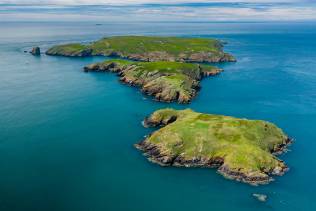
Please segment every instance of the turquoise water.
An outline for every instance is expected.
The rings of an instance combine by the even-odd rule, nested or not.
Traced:
[[[160,23],[104,24],[98,27],[93,23],[14,23],[0,23],[0,211],[38,211],[101,210],[153,210],[191,210],[316,210],[315,190],[316,164],[315,152],[316,148],[316,28],[314,23],[283,24],[279,23]],[[152,131],[142,127],[141,122],[145,116],[157,109],[167,107],[180,108],[190,107],[196,111],[229,115],[240,117],[262,119],[274,122],[296,140],[288,152],[280,157],[290,166],[290,171],[282,177],[276,177],[274,182],[268,185],[256,187],[224,179],[213,169],[194,169],[162,168],[149,162],[132,146]],[[237,63],[220,65],[226,70],[220,76],[203,80],[201,92],[192,104],[184,106],[154,102],[141,94],[138,90],[118,83],[116,76],[111,74],[85,74],[81,70],[84,65],[93,62],[103,60],[103,58],[69,58],[41,56],[37,58],[23,52],[38,44],[44,49],[53,44],[72,41],[90,41],[104,36],[122,34],[163,35],[216,37],[229,42],[225,50],[232,53],[239,59]],[[252,193],[263,193],[269,196],[267,203],[260,203],[252,197]]]

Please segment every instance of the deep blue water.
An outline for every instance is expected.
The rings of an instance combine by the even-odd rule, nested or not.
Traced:
[[[310,23],[167,23],[104,24],[98,27],[93,23],[16,23],[0,23],[0,207],[0,211],[57,211],[142,210],[160,211],[179,210],[185,211],[214,210],[316,210],[315,184],[316,172],[316,141],[316,24]],[[249,118],[268,120],[278,125],[295,140],[288,153],[281,156],[290,168],[289,172],[268,185],[255,187],[225,179],[213,169],[193,169],[163,168],[149,162],[132,146],[152,130],[141,127],[141,120],[156,109],[165,107],[190,108],[200,112],[214,113]],[[189,105],[166,104],[155,102],[144,96],[136,89],[118,83],[116,76],[111,74],[86,74],[81,71],[84,65],[93,62],[103,60],[103,58],[89,58],[81,59],[43,56],[35,57],[23,52],[38,44],[44,49],[53,44],[72,41],[90,41],[104,36],[124,34],[190,36],[214,37],[228,41],[225,50],[235,55],[239,62],[221,65],[225,70],[220,76],[203,80],[202,89],[197,98]],[[269,196],[267,203],[262,203],[252,198],[252,193],[263,193]]]

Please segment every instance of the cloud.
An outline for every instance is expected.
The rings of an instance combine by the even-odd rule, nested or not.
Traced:
[[[0,4],[39,4],[43,5],[48,4],[73,5],[91,5],[95,4],[104,5],[117,5],[140,4],[167,4],[190,3],[195,3],[198,1],[194,0],[0,0]],[[197,2],[204,3],[210,3],[214,2],[221,3],[225,2],[232,3],[244,2],[247,3],[291,3],[295,2],[310,1],[308,0],[200,0]]]
[[[308,3],[280,2],[278,3],[267,0],[257,1],[254,0],[242,3],[234,0],[228,0],[225,2],[205,1],[181,3],[175,3],[181,0],[170,0],[168,4],[148,4],[148,1],[142,0],[129,0],[123,2],[134,2],[143,3],[147,2],[147,4],[131,4],[113,5],[109,4],[105,5],[82,5],[78,3],[86,0],[69,0],[68,3],[72,2],[77,4],[63,5],[59,4],[55,5],[0,5],[0,21],[17,21],[21,20],[42,21],[105,21],[184,21],[307,21],[316,21],[316,5]],[[109,0],[106,2],[113,2],[113,0]],[[149,1],[151,2],[159,2],[158,1]]]

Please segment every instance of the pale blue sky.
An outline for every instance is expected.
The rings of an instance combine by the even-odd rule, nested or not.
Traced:
[[[316,21],[316,5],[314,0],[225,0],[221,1],[217,0],[201,0],[197,1],[189,0],[124,0],[0,0],[0,21],[17,21],[21,20],[40,21],[49,21],[53,20],[60,21],[142,21],[236,21]]]
[[[55,4],[72,5],[77,4],[75,5],[90,4],[118,4],[122,5],[131,4],[138,4],[159,3],[165,3],[169,4],[180,3],[187,3],[208,2],[206,3],[215,2],[221,2],[219,3],[228,2],[239,2],[258,3],[262,3],[291,2],[313,2],[310,0],[198,0],[200,1],[194,0],[0,0],[0,3],[15,4]]]

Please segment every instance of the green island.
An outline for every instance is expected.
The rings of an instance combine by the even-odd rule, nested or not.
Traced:
[[[288,169],[284,162],[278,159],[276,155],[285,151],[287,146],[291,141],[283,131],[273,124],[265,121],[241,119],[227,116],[198,113],[189,109],[183,110],[163,109],[155,112],[143,122],[145,126],[162,127],[150,135],[143,141],[135,145],[138,149],[142,150],[149,160],[162,166],[195,167],[218,168],[218,172],[228,178],[256,185],[259,184],[266,184],[272,180],[271,175],[283,175]]]
[[[115,36],[113,37],[107,37],[86,45],[78,43],[65,44],[52,47],[45,52],[49,55],[75,57],[84,57],[97,55],[102,56],[108,56],[124,58],[139,61],[168,61],[191,62],[235,62],[236,60],[233,56],[223,51],[223,45],[221,41],[215,39],[197,38],[164,37],[136,36]]]
[[[193,97],[195,97],[200,88],[199,83],[203,77],[218,75],[222,70],[213,66],[200,64],[175,62],[162,61],[156,62],[139,62],[115,59],[88,65],[84,67],[84,72],[116,72],[120,77],[120,81],[130,85],[140,87],[142,92],[153,97],[158,101],[168,102],[189,103]]]
[[[288,169],[284,162],[277,158],[276,155],[285,151],[291,141],[283,131],[273,124],[266,121],[241,119],[227,116],[198,113],[189,109],[184,110],[164,109],[155,112],[149,117],[144,120],[144,126],[162,127],[134,146],[144,152],[149,160],[164,166],[217,168],[219,173],[228,178],[256,185],[269,183],[272,179],[271,175],[283,175]],[[224,52],[222,43],[214,39],[162,37],[127,36],[117,36],[102,39],[86,45],[77,43],[54,46],[46,51],[46,55],[65,56],[72,57],[103,56],[116,57],[113,59],[84,66],[84,72],[112,72],[117,74],[122,82],[129,85],[139,87],[143,93],[152,96],[158,101],[168,102],[189,103],[197,94],[200,88],[200,82],[204,77],[218,75],[223,70],[204,63],[221,62],[233,62],[237,60],[231,55]]]

